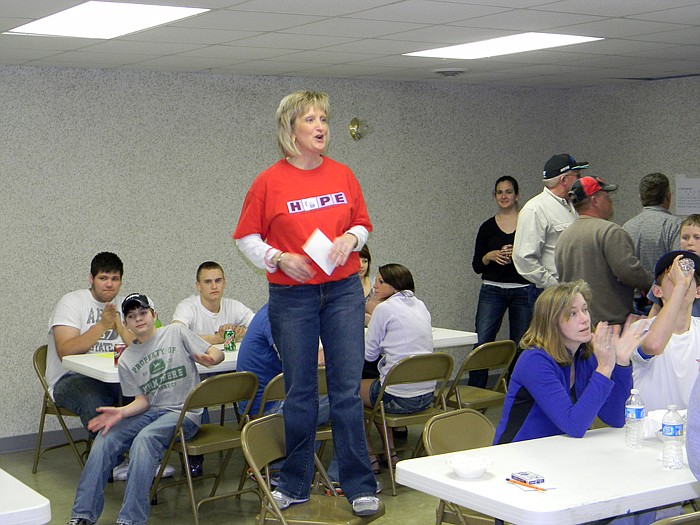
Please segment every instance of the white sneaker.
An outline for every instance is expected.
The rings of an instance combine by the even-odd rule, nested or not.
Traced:
[[[282,493],[275,489],[271,494],[275,502],[281,511],[286,510],[289,506],[294,504],[303,503],[309,501],[309,497],[301,499],[296,499],[286,495]]]
[[[121,464],[113,468],[113,479],[116,481],[125,481],[127,478],[127,473],[129,464],[129,460],[125,459]],[[172,477],[176,469],[170,465],[167,465],[164,471],[163,478]],[[160,468],[160,463],[156,468],[154,475],[155,478]]]
[[[369,516],[375,514],[379,511],[379,500],[374,496],[362,496],[364,497],[359,497],[352,501],[352,505],[353,511],[356,515],[361,516]]]
[[[175,472],[175,468],[170,465],[166,465],[165,470],[164,468],[163,478],[171,477],[173,476]],[[154,475],[154,477],[156,476],[161,466],[161,464],[159,464],[156,468]]]
[[[129,462],[128,457],[120,464],[113,468],[112,474],[115,481],[124,481],[126,480]]]

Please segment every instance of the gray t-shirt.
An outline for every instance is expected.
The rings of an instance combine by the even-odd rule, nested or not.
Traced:
[[[201,381],[192,355],[205,353],[210,345],[181,324],[176,323],[157,329],[154,337],[144,343],[135,343],[129,346],[119,359],[118,369],[122,391],[125,396],[146,395],[151,406],[180,412],[187,397],[194,387]],[[199,425],[202,411],[189,412],[188,417]]]

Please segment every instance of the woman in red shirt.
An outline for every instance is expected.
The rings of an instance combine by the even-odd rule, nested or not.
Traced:
[[[324,349],[334,443],[339,465],[339,482],[356,515],[369,515],[378,512],[379,503],[375,495],[376,482],[369,463],[364,435],[363,410],[359,390],[364,353],[364,296],[358,273],[360,265],[358,253],[372,229],[359,183],[349,168],[327,157],[329,104],[327,93],[301,91],[290,94],[281,101],[276,113],[277,140],[284,157],[258,176],[248,191],[234,236],[239,247],[256,266],[265,269],[269,285],[269,316],[274,340],[282,359],[287,393],[284,409],[287,457],[280,473],[280,483],[272,495],[280,508],[308,500],[314,471],[314,443],[318,410],[318,396],[316,378],[318,341],[320,337]],[[305,252],[306,242],[319,230],[326,238],[326,254],[316,261]]]

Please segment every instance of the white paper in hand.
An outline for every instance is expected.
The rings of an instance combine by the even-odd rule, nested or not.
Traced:
[[[326,274],[330,276],[336,266],[328,259],[333,245],[332,241],[322,232],[317,228],[306,241],[303,247],[304,250],[309,256]]]

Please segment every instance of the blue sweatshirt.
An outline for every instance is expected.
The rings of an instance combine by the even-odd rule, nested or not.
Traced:
[[[593,354],[586,359],[581,359],[581,348],[575,353],[573,365],[575,369],[574,387],[569,391],[571,365],[561,366],[541,348],[533,347],[523,352],[517,362],[510,381],[501,418],[495,435],[494,444],[498,444],[550,436],[564,433],[574,437],[582,437],[597,416],[611,427],[623,427],[625,421],[624,406],[632,385],[632,366],[625,367],[615,366],[610,379],[595,371],[599,363]]]

